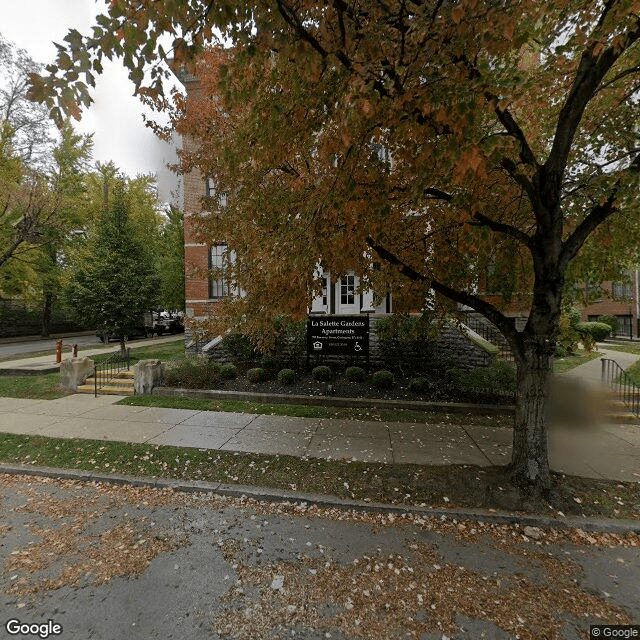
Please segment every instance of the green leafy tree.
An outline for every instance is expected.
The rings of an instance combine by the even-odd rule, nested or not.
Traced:
[[[124,352],[126,337],[140,324],[143,314],[156,306],[158,299],[158,280],[155,269],[155,258],[142,238],[137,235],[129,214],[128,194],[120,187],[112,196],[113,203],[109,209],[105,209],[85,242],[81,243],[70,257],[69,269],[63,293],[65,304],[71,315],[107,334],[117,336]]]
[[[49,101],[55,117],[89,102],[89,87],[104,55],[122,56],[139,93],[163,106],[160,35],[171,34],[176,68],[198,55],[217,30],[236,45],[234,59],[218,67],[215,90],[200,98],[200,128],[186,126],[200,148],[185,155],[184,167],[200,167],[228,197],[225,215],[209,200],[210,217],[201,223],[202,238],[224,234],[239,257],[234,273],[240,287],[263,296],[261,306],[252,295],[232,306],[236,316],[250,318],[271,307],[293,306],[292,295],[313,289],[312,270],[319,259],[337,274],[351,265],[368,278],[374,256],[386,267],[379,273],[395,285],[425,295],[432,288],[442,306],[469,305],[497,325],[510,343],[518,364],[518,396],[510,475],[520,486],[537,491],[550,488],[546,413],[550,374],[565,287],[570,278],[599,264],[604,253],[615,253],[623,264],[637,235],[637,195],[640,158],[638,87],[640,80],[640,22],[637,0],[568,0],[496,2],[485,0],[371,3],[306,0],[214,5],[204,0],[183,3],[123,0],[111,3],[108,14],[99,16],[91,37],[71,31],[47,77],[32,76],[32,96]],[[528,323],[518,332],[498,303],[477,294],[489,269],[504,291],[519,295],[529,307]],[[205,76],[206,67],[186,70]],[[148,86],[143,71],[151,64]]]
[[[170,310],[183,311],[185,306],[184,228],[183,213],[177,208],[171,205],[167,212],[167,219],[163,226],[157,266],[160,280],[160,290],[159,303],[162,308]]]

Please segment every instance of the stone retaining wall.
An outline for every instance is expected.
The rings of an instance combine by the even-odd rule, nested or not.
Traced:
[[[441,367],[465,369],[490,366],[495,360],[499,349],[487,342],[463,325],[458,326],[451,322],[445,324],[434,341],[434,353],[432,361],[423,363],[425,367]],[[191,355],[202,354],[205,347],[210,347],[204,352],[219,363],[233,362],[233,358],[226,348],[224,339],[217,339],[196,342],[188,329],[185,333],[186,352]],[[369,342],[369,362],[372,369],[388,366],[383,360],[374,326],[378,319],[388,317],[384,315],[372,315],[370,319]],[[345,366],[356,364],[364,366],[366,360],[337,356],[322,356],[321,358],[311,357],[309,363],[312,367],[316,364],[339,364]],[[296,357],[290,352],[282,354],[290,366]],[[306,360],[306,355],[298,358],[303,365]]]

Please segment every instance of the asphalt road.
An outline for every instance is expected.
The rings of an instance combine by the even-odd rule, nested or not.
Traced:
[[[109,640],[134,639],[233,639],[302,638],[307,640],[364,638],[371,640],[418,638],[425,640],[498,639],[540,640],[589,638],[590,623],[640,623],[640,538],[636,535],[591,534],[580,531],[526,530],[520,526],[359,513],[289,504],[270,504],[198,494],[180,494],[165,490],[0,475],[0,638],[38,637],[12,634],[21,625],[47,625],[44,637]]]
[[[52,339],[35,339],[20,341],[0,341],[0,358],[22,355],[28,356],[31,353],[49,351],[55,356],[56,343],[58,338]],[[63,337],[65,355],[69,353],[72,345],[77,344],[80,350],[92,347],[100,347],[105,346],[95,334],[88,335],[72,335],[67,337]],[[135,346],[137,342],[143,341],[148,342],[155,339],[168,338],[168,334],[154,338],[146,338],[142,337],[133,339],[127,341],[131,346]],[[108,344],[117,346],[117,342],[113,341]]]

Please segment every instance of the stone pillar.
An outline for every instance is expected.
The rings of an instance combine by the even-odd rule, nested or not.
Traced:
[[[136,395],[144,395],[151,394],[153,388],[162,384],[164,376],[164,365],[160,360],[152,359],[141,360],[133,366],[135,375],[134,386]]]
[[[86,378],[92,375],[94,371],[94,360],[86,358],[68,358],[62,361],[60,366],[61,380],[61,386],[66,389],[72,391],[77,391],[77,387],[85,382]]]

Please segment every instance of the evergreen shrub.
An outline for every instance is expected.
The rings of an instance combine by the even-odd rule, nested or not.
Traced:
[[[331,379],[332,373],[331,369],[327,366],[317,366],[312,370],[312,374],[313,378],[319,381],[328,381]]]
[[[284,385],[289,385],[294,383],[295,377],[295,372],[291,369],[284,369],[280,370],[277,376],[279,382]]]
[[[357,366],[353,366],[347,368],[345,373],[348,380],[354,382],[361,382],[365,380],[366,374],[363,368]]]
[[[379,388],[386,389],[391,388],[394,383],[394,377],[392,372],[387,370],[381,370],[375,372],[372,377],[372,381],[374,385]]]
[[[229,380],[236,378],[238,374],[237,367],[231,363],[227,363],[220,367],[220,378]]]
[[[266,374],[264,369],[260,367],[256,367],[248,370],[246,376],[249,382],[254,383],[258,383],[264,381],[266,377]]]

